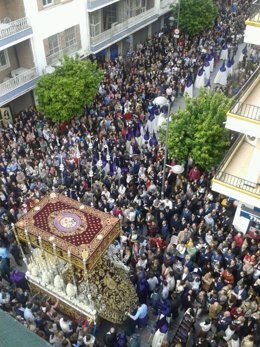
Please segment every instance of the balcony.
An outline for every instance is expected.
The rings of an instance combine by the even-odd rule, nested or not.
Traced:
[[[77,52],[81,47],[81,43],[79,42],[76,43],[59,51],[47,56],[46,59],[47,65],[54,65],[66,55],[70,55]]]
[[[170,5],[178,4],[178,1],[180,0],[161,0],[160,3],[160,15],[167,13],[170,9]]]
[[[252,5],[251,11],[249,18],[245,21],[246,25],[245,36],[244,41],[251,44],[260,45],[260,0],[256,0]]]
[[[249,135],[249,136],[260,137],[260,73],[260,69],[259,67],[241,89],[234,99],[234,103],[231,109],[227,114],[226,128],[230,129],[234,131]]]
[[[0,84],[0,106],[1,106],[9,102],[31,90],[35,87],[37,80],[39,76],[37,72],[36,68],[26,69],[21,67],[12,71],[12,78],[8,78],[7,80]]]
[[[27,40],[32,34],[32,29],[26,17],[24,17],[8,23],[0,23],[0,48],[1,50],[25,40]]]
[[[137,31],[157,20],[159,16],[155,8],[153,8],[140,14],[134,17],[128,19],[123,22],[114,24],[112,28],[103,32],[98,35],[91,37],[91,52],[96,53],[105,48]]]
[[[88,12],[92,12],[97,10],[101,8],[112,4],[121,1],[119,0],[87,0],[87,10]]]
[[[251,205],[260,208],[260,152],[259,143],[255,145],[249,141],[245,136],[240,136],[230,149],[218,169],[215,176],[212,181],[212,188],[213,190],[249,205]]]

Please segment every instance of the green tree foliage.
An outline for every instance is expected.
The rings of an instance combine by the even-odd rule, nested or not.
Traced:
[[[38,81],[36,89],[36,94],[38,98],[38,109],[55,122],[61,122],[71,119],[73,116],[81,114],[84,105],[90,105],[93,101],[96,95],[99,84],[102,80],[103,74],[102,70],[98,67],[96,63],[89,60],[81,61],[77,55],[75,58],[69,57],[65,57],[61,64],[55,68],[54,72],[49,74],[43,75]]]
[[[180,6],[179,25],[180,29],[184,32],[192,36],[196,35],[200,33],[205,29],[211,27],[218,14],[217,8],[212,0],[179,0],[179,5],[172,5],[172,12],[173,16],[177,21],[178,15],[178,6]]]
[[[218,92],[212,93],[202,89],[198,97],[193,99],[186,98],[186,110],[180,110],[172,116],[172,120],[169,125],[169,141],[168,145],[169,151],[169,155],[176,158],[178,162],[185,162],[190,156],[194,162],[202,168],[207,170],[218,164],[223,157],[224,150],[228,148],[229,144],[229,132],[225,128],[223,123],[226,119],[226,114],[231,104],[231,100],[222,93]]]

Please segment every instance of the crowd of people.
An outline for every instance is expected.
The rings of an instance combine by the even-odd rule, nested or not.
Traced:
[[[228,44],[230,55],[234,54],[243,35],[244,23],[251,1],[237,1],[231,6],[219,1],[220,13],[213,27],[194,39],[182,34],[178,40],[174,38],[172,29],[166,28],[145,42],[139,44],[136,51],[126,60],[119,56],[113,61],[103,64],[105,76],[100,86],[96,99],[91,107],[86,107],[82,116],[74,118],[70,123],[54,124],[32,107],[21,112],[9,127],[0,131],[0,290],[0,308],[8,312],[55,347],[68,346],[141,346],[135,326],[142,329],[146,326],[150,315],[158,317],[152,342],[153,347],[167,345],[172,322],[181,319],[184,312],[190,309],[197,323],[193,338],[193,346],[206,346],[251,347],[259,344],[259,295],[260,291],[259,234],[255,233],[240,234],[232,226],[234,207],[211,190],[212,173],[204,173],[190,162],[185,163],[185,173],[177,175],[167,168],[163,197],[161,193],[163,173],[164,144],[159,144],[155,133],[149,133],[148,122],[161,112],[152,102],[154,98],[161,95],[167,97],[171,101],[183,94],[187,77],[195,79],[197,72],[209,55],[214,55],[215,63],[219,59],[222,46]],[[119,218],[122,226],[122,234],[115,244],[121,261],[130,268],[130,277],[137,291],[139,306],[126,314],[127,330],[118,332],[113,326],[100,342],[96,338],[96,329],[86,321],[75,322],[61,314],[58,309],[58,302],[54,303],[47,298],[32,297],[24,279],[16,279],[10,265],[10,256],[19,267],[23,261],[12,230],[11,225],[32,208],[49,191],[57,191]],[[168,164],[175,165],[177,160],[170,158]]]

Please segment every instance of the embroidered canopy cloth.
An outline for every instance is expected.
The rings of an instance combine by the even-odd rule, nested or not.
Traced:
[[[61,194],[55,193],[51,193],[45,196],[42,200],[25,215],[20,218],[16,225],[17,236],[20,240],[36,247],[41,248],[47,252],[64,259],[83,269],[90,271],[93,269],[96,263],[104,253],[109,246],[120,233],[120,223],[118,219],[108,214],[82,204]]]

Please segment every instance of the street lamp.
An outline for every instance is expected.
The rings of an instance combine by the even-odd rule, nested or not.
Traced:
[[[92,162],[91,165],[89,172],[89,176],[91,181],[91,188],[90,186],[91,190],[90,189],[91,192],[91,200],[93,204],[93,191],[92,193],[93,178],[94,174],[92,168]]]
[[[75,153],[77,165],[78,166],[79,176],[79,178],[81,174],[80,169],[80,157],[81,159],[79,148],[77,143],[76,148],[76,153]]]
[[[99,159],[96,165],[97,165],[98,169],[99,169],[100,179],[101,181],[101,172],[103,164],[101,157],[101,152],[99,152]]]
[[[177,18],[176,18],[172,16],[169,19],[171,23],[172,21],[172,26],[173,24],[173,23],[176,19],[177,23],[177,27],[175,28],[179,29],[180,13],[181,4],[181,0],[179,0],[174,4],[173,5],[175,9],[177,5],[178,6],[177,13]]]
[[[64,183],[64,178],[63,173],[65,168],[63,163],[62,154],[61,155],[61,161],[59,167],[59,168],[61,172],[62,184]]]
[[[160,107],[167,106],[167,119],[166,136],[165,149],[163,167],[163,176],[161,193],[161,197],[162,199],[164,198],[165,188],[165,172],[167,160],[168,148],[168,141],[169,131],[170,105],[168,99],[162,96],[158,96],[160,97],[156,97],[153,101],[154,104]]]

